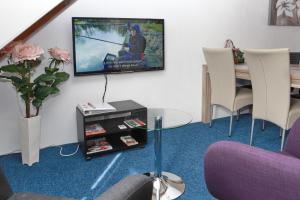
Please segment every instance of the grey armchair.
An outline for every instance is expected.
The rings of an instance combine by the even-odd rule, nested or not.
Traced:
[[[153,187],[152,180],[150,177],[143,175],[136,175],[132,176],[128,176],[113,186],[108,190],[96,199],[98,200],[151,200],[152,196],[152,191]],[[0,169],[0,200],[71,200],[68,198],[47,196],[39,194],[31,193],[13,193],[13,192],[4,174]]]
[[[3,172],[0,167],[0,200],[70,200],[69,198],[55,197],[46,196],[38,194],[32,193],[13,193],[13,192]]]
[[[12,196],[13,194],[13,193],[8,183],[6,178],[3,173],[1,169],[0,170],[0,200],[5,200]]]
[[[153,185],[152,180],[150,177],[143,175],[136,175],[134,176],[129,176],[119,182],[113,186],[108,190],[96,199],[98,200],[151,200],[152,196]]]
[[[286,145],[283,151],[278,153],[268,151],[247,145],[234,142],[218,142],[210,146],[205,156],[204,167],[206,184],[208,189],[213,196],[220,200],[300,200],[300,192],[299,188],[300,182],[300,117],[293,125],[288,137]]]

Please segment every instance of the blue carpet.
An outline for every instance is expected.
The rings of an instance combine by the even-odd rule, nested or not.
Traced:
[[[59,156],[59,148],[52,147],[41,150],[40,157],[40,162],[30,167],[21,164],[21,158],[20,154],[13,154],[0,157],[0,165],[5,172],[12,186],[14,191],[21,192],[21,191],[34,192],[50,195],[63,196],[84,200],[94,199],[113,184],[117,182],[121,179],[131,174],[142,173],[154,170],[154,165],[153,134],[149,133],[149,143],[145,148],[126,151],[92,159],[91,161],[86,161],[80,152],[71,157],[63,157]],[[211,144],[221,140],[230,140],[237,141],[248,144],[251,121],[250,115],[242,115],[239,121],[234,123],[233,135],[230,139],[227,135],[229,124],[229,118],[224,118],[215,120],[212,128],[209,128],[207,124],[199,123],[194,123],[180,128],[167,130],[163,134],[163,170],[172,172],[182,177],[186,184],[186,192],[178,199],[183,200],[193,200],[198,199],[205,200],[214,199],[207,190],[205,184],[203,170],[203,158],[207,147]],[[279,127],[266,122],[266,129],[263,133],[260,128],[262,123],[257,120],[254,139],[255,146],[274,151],[278,151],[280,147]],[[76,149],[76,144],[64,145],[64,153],[70,153]]]

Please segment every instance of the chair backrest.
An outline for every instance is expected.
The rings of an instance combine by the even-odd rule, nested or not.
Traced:
[[[208,70],[211,82],[211,103],[223,106],[232,111],[233,111],[234,101],[236,93],[236,84],[234,64],[232,49],[226,48],[203,48],[204,55],[208,66]]]
[[[12,196],[13,194],[13,193],[9,184],[3,172],[0,167],[0,200],[5,200]]]
[[[251,79],[253,91],[253,118],[257,119],[261,119],[273,122],[282,128],[286,129],[288,116],[290,105],[290,79],[289,56],[289,49],[253,49],[251,50],[245,50],[245,56],[246,62],[249,68]]]
[[[300,58],[300,52],[290,52],[290,64],[299,64]]]

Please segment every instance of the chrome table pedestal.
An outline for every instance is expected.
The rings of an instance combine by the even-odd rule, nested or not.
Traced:
[[[172,200],[177,198],[183,194],[185,190],[185,185],[182,179],[178,176],[172,173],[168,172],[162,172],[161,165],[162,158],[162,154],[161,150],[162,146],[161,142],[162,138],[162,117],[158,115],[155,119],[155,127],[154,132],[155,136],[155,172],[146,173],[147,176],[153,177],[153,191],[152,200]]]

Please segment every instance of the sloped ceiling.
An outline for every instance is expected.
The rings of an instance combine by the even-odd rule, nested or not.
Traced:
[[[0,49],[4,48],[8,44],[13,41],[25,40],[54,17],[65,9],[76,0],[28,0],[24,1],[16,0],[4,0],[0,2],[2,3],[0,15],[1,32],[0,43]],[[0,57],[2,56],[0,50]]]

